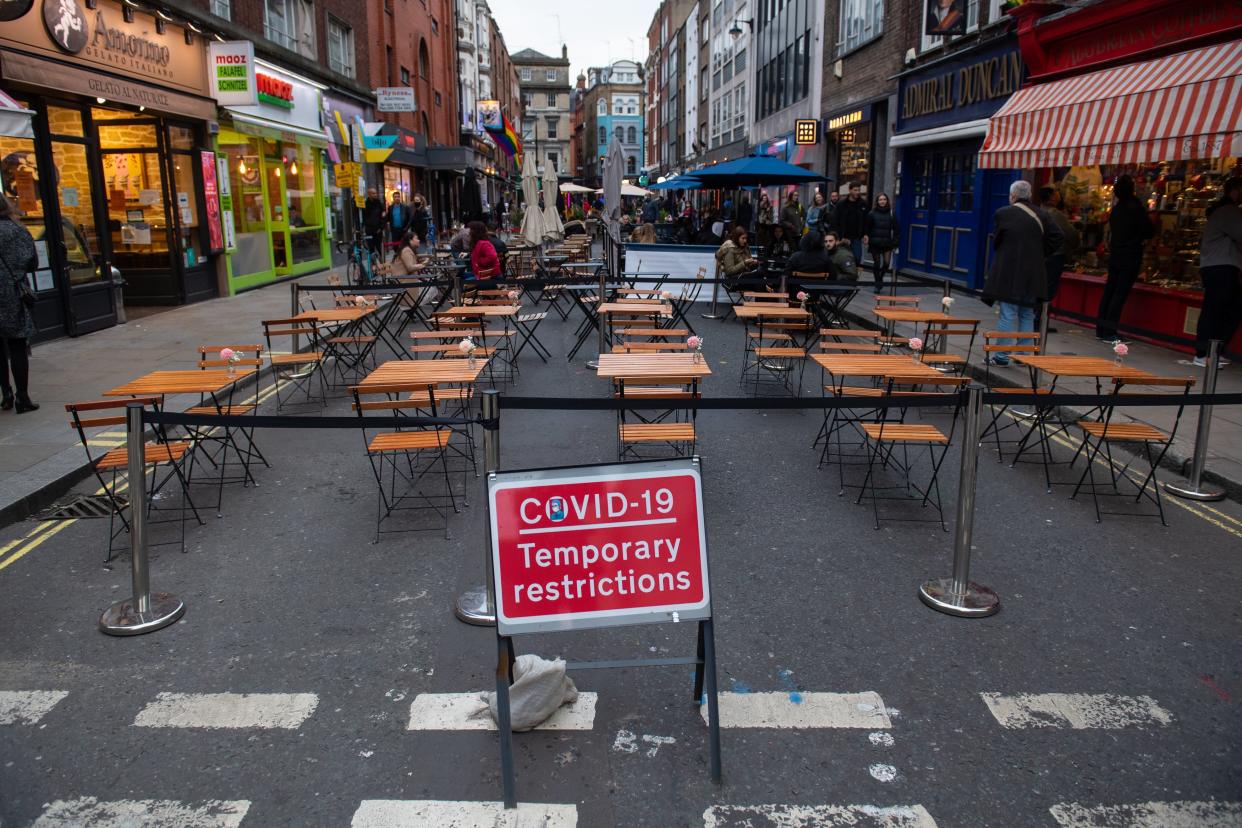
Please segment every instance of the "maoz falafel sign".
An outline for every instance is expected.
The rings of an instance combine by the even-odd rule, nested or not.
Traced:
[[[503,635],[711,618],[710,588],[698,460],[688,458],[665,461],[498,473],[489,479],[491,538],[498,632]]]

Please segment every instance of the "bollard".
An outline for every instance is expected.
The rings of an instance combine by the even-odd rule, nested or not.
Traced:
[[[463,276],[459,269],[454,275],[453,280],[453,294],[452,298],[454,307],[461,307],[463,299]]]
[[[999,610],[999,598],[990,588],[971,582],[969,578],[977,473],[983,390],[980,385],[972,385],[967,391],[966,418],[963,437],[956,518],[953,571],[952,578],[933,579],[923,584],[919,592],[920,600],[933,609],[948,614],[963,617],[985,617]]]
[[[171,593],[150,593],[147,528],[145,450],[142,403],[130,403],[126,410],[128,468],[130,496],[130,528],[132,598],[115,603],[102,614],[98,625],[103,633],[116,636],[130,636],[151,632],[172,624],[184,614],[185,605]]]
[[[1226,494],[1223,488],[1203,485],[1202,478],[1206,458],[1212,414],[1212,405],[1200,406],[1191,471],[1188,484],[1184,486],[1171,483],[1165,483],[1165,491],[1178,497],[1200,501],[1215,501],[1223,499]],[[1223,343],[1219,340],[1210,340],[1202,394],[1207,395],[1215,394],[1217,381],[1219,354]]]
[[[296,281],[290,283],[291,297],[291,317],[297,317],[301,312],[299,301],[299,287]],[[300,350],[300,334],[294,333],[291,339],[291,352],[297,354]]]
[[[473,587],[458,597],[454,609],[456,617],[465,623],[478,626],[495,626],[491,543],[490,494],[484,491],[484,524],[485,528],[484,561],[485,583],[480,587]],[[482,408],[485,481],[489,481],[500,465],[499,426],[499,390],[487,389],[482,392]]]

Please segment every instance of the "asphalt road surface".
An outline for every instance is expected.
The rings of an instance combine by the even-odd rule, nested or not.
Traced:
[[[434,530],[391,534],[374,544],[375,482],[356,431],[267,430],[256,437],[273,467],[258,469],[259,488],[226,487],[221,519],[205,508],[205,527],[190,526],[185,555],[174,545],[153,548],[152,586],[177,593],[189,607],[181,622],[146,637],[111,639],[95,628],[101,610],[129,593],[128,554],[105,568],[106,520],[30,521],[0,529],[0,821],[1,825],[406,826],[1237,826],[1242,820],[1242,516],[1239,505],[1168,502],[1169,528],[1148,517],[1095,517],[1089,498],[1070,501],[1064,484],[1046,494],[1039,465],[1004,466],[986,449],[980,463],[973,577],[1001,594],[1001,613],[983,620],[955,619],[927,610],[915,595],[921,581],[950,574],[959,437],[941,471],[948,526],[891,519],[933,517],[918,501],[885,504],[878,532],[869,509],[838,493],[836,468],[817,469],[818,411],[703,411],[699,419],[724,721],[722,785],[709,780],[707,734],[687,666],[573,673],[582,697],[551,729],[515,735],[519,812],[502,814],[498,740],[465,696],[494,686],[495,632],[457,623],[450,606],[460,591],[483,580],[482,481],[454,479],[471,504],[450,519],[451,540]],[[501,463],[506,469],[615,460],[615,412],[504,411]],[[680,624],[522,637],[517,652],[580,660],[692,655],[696,629]],[[579,360],[565,363],[571,327],[551,319],[539,331],[554,357],[546,366],[527,351],[513,394],[602,397],[608,388]],[[738,395],[741,327],[703,321],[712,397]],[[947,413],[929,410],[912,421],[948,425]],[[384,528],[420,526],[418,516],[402,515]],[[326,411],[351,413],[339,391]],[[175,539],[173,527],[161,526],[152,540]],[[805,387],[817,395],[818,377],[807,371]],[[927,480],[925,461],[911,479]]]

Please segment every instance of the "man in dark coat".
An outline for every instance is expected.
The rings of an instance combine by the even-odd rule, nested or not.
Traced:
[[[736,224],[744,229],[749,233],[752,227],[753,215],[753,209],[749,195],[744,195],[737,210]]]
[[[833,214],[833,229],[837,230],[842,243],[849,247],[856,261],[861,264],[863,255],[863,237],[865,233],[865,220],[870,209],[866,200],[861,197],[861,188],[859,182],[851,182],[848,187],[848,197],[839,202]]]
[[[1032,188],[1030,182],[1019,180],[1010,186],[1010,204],[997,210],[994,217],[994,257],[983,289],[983,300],[988,303],[999,302],[999,331],[1033,332],[1036,307],[1049,298],[1045,256],[1062,245],[1063,234],[1056,222],[1039,208],[1031,204]],[[997,352],[988,359],[991,364],[1004,366],[1010,363],[1006,352]],[[999,340],[998,344],[1013,344],[1014,340]]]
[[[363,230],[372,253],[378,254],[381,248],[382,240],[382,231],[385,219],[385,209],[376,189],[373,187],[368,189],[362,213]]]

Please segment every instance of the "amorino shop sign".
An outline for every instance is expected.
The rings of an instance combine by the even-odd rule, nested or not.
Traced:
[[[0,26],[0,46],[66,63],[108,71],[130,81],[151,81],[164,86],[204,96],[207,90],[205,48],[201,37],[196,36],[187,45],[183,28],[170,22],[157,27],[153,10],[135,9],[128,23],[120,4],[114,0],[97,0],[90,9],[83,0],[36,0],[24,15]]]
[[[935,62],[923,70],[912,72],[899,78],[899,106],[896,133],[905,133],[987,118],[996,112],[1012,93],[1020,88],[1025,72],[1016,41],[1008,36],[998,43],[967,51],[949,60]]]

